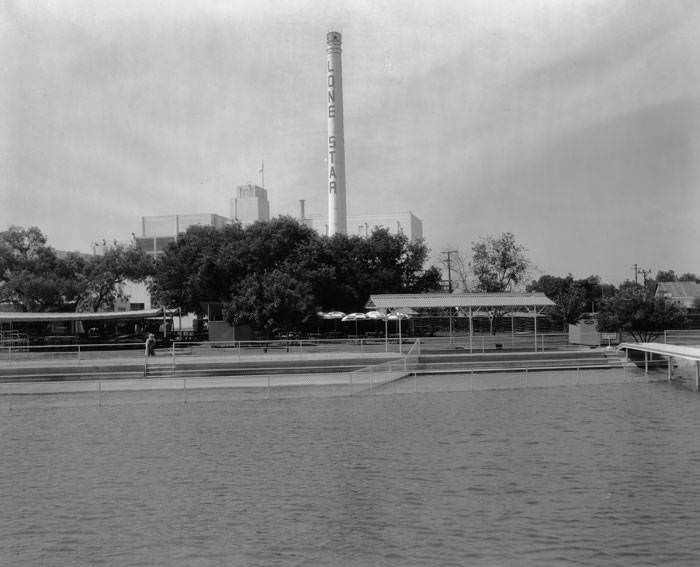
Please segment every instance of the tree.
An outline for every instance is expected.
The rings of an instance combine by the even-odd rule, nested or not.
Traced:
[[[392,234],[385,228],[377,228],[367,237],[342,235],[338,234],[321,238],[316,257],[318,264],[327,267],[331,276],[322,286],[314,286],[315,294],[321,307],[328,309],[339,309],[345,311],[360,311],[372,293],[417,293],[440,290],[440,270],[432,265],[427,271],[423,267],[429,251],[422,241],[412,242],[403,234]]]
[[[231,285],[244,276],[240,250],[244,236],[243,230],[238,223],[219,229],[208,226],[192,226],[173,243],[169,245],[156,263],[150,289],[160,304],[167,307],[181,307],[183,310],[202,314],[201,303],[206,301],[225,302],[230,301]]]
[[[103,255],[96,255],[89,258],[84,263],[81,281],[83,282],[77,309],[81,311],[90,311],[95,312],[101,309],[114,309],[115,301],[124,298],[124,285],[127,280],[136,281],[142,281],[153,272],[153,263],[139,247],[116,244],[112,247],[107,249]]]
[[[654,278],[656,282],[673,282],[678,281],[678,277],[676,275],[674,270],[659,270]]]
[[[659,270],[654,278],[656,282],[665,282],[688,281],[698,281],[698,277],[695,273],[691,273],[687,272],[680,275],[680,276],[676,274],[674,270]]]
[[[687,319],[687,312],[683,306],[666,298],[653,296],[641,286],[630,285],[625,287],[615,295],[602,301],[601,308],[598,314],[598,330],[602,332],[621,332],[628,333],[638,342],[651,342],[667,329],[685,327]]]
[[[447,278],[452,280],[452,288],[463,293],[468,293],[469,291],[478,287],[471,267],[471,263],[468,255],[456,248],[448,253],[444,252],[440,262],[444,268],[443,271],[447,270],[449,278]]]
[[[578,281],[574,280],[573,276],[570,274],[564,278],[560,277],[548,275],[543,275],[537,280],[528,285],[526,289],[530,292],[542,292],[556,304],[552,310],[554,317],[562,322],[563,325],[570,324],[575,324],[586,310],[587,300],[586,288]]]
[[[478,290],[484,292],[498,292],[511,291],[525,279],[530,262],[526,256],[526,249],[516,243],[514,235],[507,231],[498,238],[487,236],[476,243],[472,243],[472,249],[473,253],[471,266],[478,283]]]
[[[266,272],[275,268],[285,261],[294,262],[302,260],[300,253],[312,242],[318,239],[319,235],[313,230],[292,217],[286,216],[280,216],[267,221],[258,221],[245,228],[240,245],[237,251],[243,272],[246,274]]]
[[[192,227],[174,243],[169,246],[157,263],[151,287],[161,304],[171,307],[179,306],[200,313],[200,302],[213,301],[226,303],[230,321],[238,323],[245,321],[268,333],[277,328],[291,330],[290,326],[303,325],[309,313],[324,309],[361,310],[371,293],[413,293],[440,289],[440,274],[438,268],[423,269],[429,251],[423,242],[409,242],[405,234],[393,235],[386,229],[377,229],[368,237],[337,235],[323,237],[291,217],[278,217],[268,222],[257,222],[244,229],[238,225],[217,229],[210,227]],[[299,311],[300,317],[293,316],[288,311],[290,305]],[[289,286],[288,291],[282,291],[280,281]]]
[[[270,338],[275,332],[282,331],[286,333],[302,327],[316,312],[315,304],[311,288],[308,282],[300,281],[288,273],[279,269],[275,269],[261,274],[251,274],[244,278],[234,293],[226,311],[226,319],[236,325],[246,324],[263,331],[266,338]]]
[[[73,310],[83,287],[80,274],[83,264],[79,256],[70,253],[64,261],[58,257],[54,249],[47,245],[47,239],[37,227],[26,229],[12,225],[7,231],[0,232],[0,302],[10,303],[26,311]]]

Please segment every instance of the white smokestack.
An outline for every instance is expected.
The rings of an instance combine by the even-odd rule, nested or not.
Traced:
[[[337,32],[328,32],[327,37],[327,46],[328,130],[328,200],[329,207],[328,218],[328,235],[339,233],[346,234],[347,227],[344,139],[343,116],[342,77],[341,48],[341,34]]]

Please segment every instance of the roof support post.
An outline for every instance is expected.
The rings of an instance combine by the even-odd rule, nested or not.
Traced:
[[[385,315],[384,319],[385,325],[385,352],[388,352],[388,315]]]
[[[472,308],[473,307],[469,306],[468,316],[469,320],[469,347],[470,355],[473,351],[473,321]]]
[[[700,361],[696,361],[695,364],[695,384],[696,390],[700,388]]]
[[[533,310],[534,332],[534,338],[535,352],[539,351],[538,350],[537,335],[537,311],[536,306],[533,305]]]
[[[449,343],[451,347],[453,344],[453,309],[452,307],[448,307],[449,311]]]
[[[645,372],[645,376],[648,375],[648,351],[644,351]]]
[[[668,358],[667,375],[669,383],[671,381],[672,367],[672,358],[670,355]]]
[[[402,351],[402,340],[401,329],[402,325],[401,318],[400,316],[397,316],[398,332],[399,348],[399,352],[401,355]]]

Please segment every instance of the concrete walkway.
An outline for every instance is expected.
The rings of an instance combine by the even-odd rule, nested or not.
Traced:
[[[168,355],[149,357],[127,355],[77,360],[73,358],[35,358],[17,359],[0,363],[0,383],[48,382],[53,383],[81,381],[120,381],[126,384],[128,380],[163,380],[166,385],[168,380],[177,380],[181,387],[182,379],[201,379],[205,378],[230,380],[233,376],[239,379],[244,377],[258,384],[264,375],[287,376],[298,376],[297,380],[303,378],[308,381],[310,376],[316,375],[315,380],[334,381],[327,377],[340,373],[345,374],[362,368],[400,359],[399,353],[363,353],[337,352],[305,353],[301,356],[297,353],[274,352],[270,353],[235,355],[216,355],[179,356],[174,359]],[[215,379],[212,384],[219,384]]]

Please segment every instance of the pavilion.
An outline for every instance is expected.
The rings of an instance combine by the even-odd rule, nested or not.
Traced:
[[[498,309],[510,309],[512,317],[518,316],[532,317],[534,321],[534,347],[537,352],[537,316],[541,314],[545,307],[555,306],[554,302],[541,293],[474,293],[452,294],[372,294],[366,307],[373,309],[389,311],[405,308],[445,308],[456,309],[466,315],[469,320],[469,351],[473,352],[473,320],[474,316]],[[452,342],[452,321],[450,316],[450,342]]]

